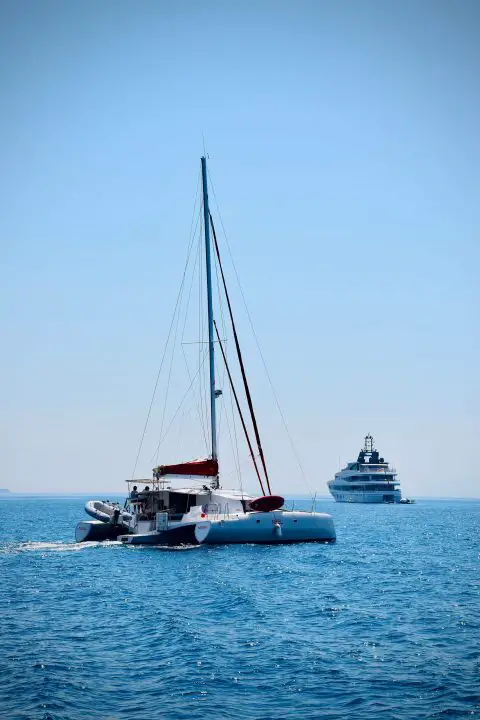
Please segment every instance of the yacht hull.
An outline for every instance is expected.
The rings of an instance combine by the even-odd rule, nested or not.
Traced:
[[[245,543],[268,544],[287,544],[303,542],[332,542],[336,541],[336,535],[333,520],[330,515],[323,513],[279,511],[275,512],[254,512],[236,516],[227,516],[211,521],[211,529],[204,544],[230,544]]]
[[[400,491],[370,492],[353,492],[346,490],[335,490],[330,488],[330,492],[336,502],[338,502],[372,504],[393,504],[400,503],[401,497]]]
[[[149,545],[168,546],[191,545],[198,545],[205,541],[208,536],[210,529],[210,523],[206,521],[204,522],[180,523],[161,532],[152,532],[141,534],[122,535],[118,539],[123,543],[129,545]]]
[[[105,522],[98,520],[93,520],[91,521],[82,521],[77,524],[75,531],[75,536],[76,542],[92,542],[115,541],[119,535],[123,535],[126,531],[126,527],[119,525],[114,525],[109,522]]]
[[[78,542],[89,540],[108,540],[119,539],[122,543],[130,545],[163,545],[232,544],[250,543],[259,544],[287,544],[305,542],[335,542],[336,535],[332,517],[326,513],[281,510],[271,511],[241,511],[242,505],[238,501],[238,512],[232,511],[233,499],[228,497],[221,507],[220,502],[214,502],[215,512],[208,512],[208,504],[204,506],[206,513],[187,515],[179,522],[170,522],[167,527],[154,530],[151,521],[140,521],[133,526],[117,525],[100,520],[84,521],[77,526],[76,538]],[[106,516],[111,517],[111,510],[105,501],[101,510]],[[88,509],[92,511],[94,501],[88,501]],[[128,513],[124,513],[125,517],[133,517]],[[99,510],[98,505],[94,509],[98,514]],[[219,495],[215,500],[220,501]]]

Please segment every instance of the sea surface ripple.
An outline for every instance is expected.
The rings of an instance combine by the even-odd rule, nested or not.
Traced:
[[[480,609],[479,605],[480,501],[420,501],[410,506],[344,505],[322,500],[320,508],[333,514],[338,536],[336,545],[306,544],[287,546],[205,546],[189,549],[127,548],[116,543],[76,545],[73,540],[75,523],[84,518],[84,498],[11,497],[0,498],[1,718],[34,720],[147,720],[151,718],[254,718],[260,720],[288,718],[407,720],[480,716]]]

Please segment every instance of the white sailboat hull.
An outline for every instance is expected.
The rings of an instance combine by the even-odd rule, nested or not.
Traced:
[[[135,514],[123,510],[123,520],[129,519],[129,524],[119,523],[115,537],[104,535],[112,523],[101,520],[79,523],[77,542],[89,539],[106,540],[122,535],[119,539],[126,544],[236,544],[244,543],[265,544],[287,544],[303,542],[333,542],[337,538],[332,517],[328,513],[280,510],[266,512],[252,511],[243,512],[242,501],[232,494],[223,494],[216,491],[203,496],[193,495],[192,502],[207,499],[211,501],[194,507],[177,522],[169,521],[167,513],[158,513],[155,520],[138,519]],[[118,506],[106,501],[89,501],[86,505],[86,510],[91,514],[93,506],[98,513],[101,502],[101,511],[109,518]],[[188,490],[184,494],[186,498],[191,494]],[[88,534],[82,527],[88,526]]]
[[[323,513],[280,511],[271,512],[255,512],[238,515],[225,516],[220,519],[215,520],[209,517],[211,524],[210,531],[204,544],[256,543],[261,544],[285,544],[301,542],[333,542],[336,538],[333,520],[330,515]]]
[[[210,522],[186,522],[172,523],[166,526],[164,530],[160,531],[152,531],[144,533],[138,533],[120,536],[120,541],[127,545],[154,545],[167,546],[190,545],[198,545],[203,543],[208,535],[210,528]]]

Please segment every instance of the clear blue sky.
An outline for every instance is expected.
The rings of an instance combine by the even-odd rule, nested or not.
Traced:
[[[479,496],[479,448],[480,4],[474,0],[352,0],[297,2],[25,1],[4,0],[0,6],[0,170],[2,351],[2,452],[0,486],[23,491],[94,491],[119,489],[131,472],[183,265],[204,136],[218,200],[243,286],[273,380],[311,486],[323,493],[340,460],[353,460],[367,431],[373,432],[382,455],[396,464],[406,495]],[[251,340],[244,340],[249,372],[276,491],[301,493],[303,488]],[[152,468],[148,456],[140,467],[141,475]]]

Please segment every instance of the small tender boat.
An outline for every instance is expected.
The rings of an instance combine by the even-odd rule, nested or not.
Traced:
[[[85,512],[95,519],[91,521],[82,521],[76,525],[75,536],[77,542],[116,540],[119,536],[129,532],[129,524],[131,517],[127,512],[121,510],[118,503],[112,503],[108,500],[90,500],[85,505]]]
[[[125,527],[126,529],[131,518],[130,514],[124,510],[121,509],[119,503],[106,500],[89,500],[85,505],[85,510],[87,514],[94,518],[94,519],[103,523],[114,523]]]
[[[198,344],[208,346],[209,375],[206,390],[207,398],[202,397],[203,407],[209,407],[210,438],[205,431],[205,441],[210,447],[210,456],[202,459],[154,467],[152,480],[127,480],[129,493],[123,510],[113,504],[100,501],[89,501],[85,510],[97,520],[111,524],[113,515],[117,513],[118,524],[125,528],[124,535],[117,535],[124,544],[231,543],[267,543],[330,542],[335,540],[336,536],[332,517],[326,513],[291,511],[284,508],[284,498],[272,493],[268,471],[241,352],[212,217],[209,211],[206,158],[201,158],[203,196],[203,224],[204,242],[199,238],[198,257],[204,252],[206,273],[208,342]],[[216,388],[215,365],[215,346],[219,348],[230,387],[232,406],[236,408],[262,495],[256,497],[237,490],[225,490],[221,487],[218,462],[216,404],[223,392]],[[228,309],[241,378],[255,440],[250,437],[227,359],[224,344],[214,319],[212,291],[212,255],[215,251],[219,295],[221,286]],[[173,479],[197,481],[188,487],[172,488]],[[96,524],[91,530],[92,536],[98,532]],[[199,368],[199,372],[207,355],[206,350]],[[213,235],[213,244],[210,239],[210,229]],[[137,490],[140,485],[145,486],[143,490]]]
[[[210,529],[210,522],[198,519],[185,520],[181,518],[174,520],[170,520],[167,512],[146,512],[145,507],[147,493],[132,499],[132,513],[120,508],[118,503],[107,500],[89,500],[85,506],[86,513],[95,518],[91,521],[82,521],[77,524],[75,534],[77,542],[119,540],[126,544],[137,545],[164,545],[199,544],[203,542],[207,536]]]

